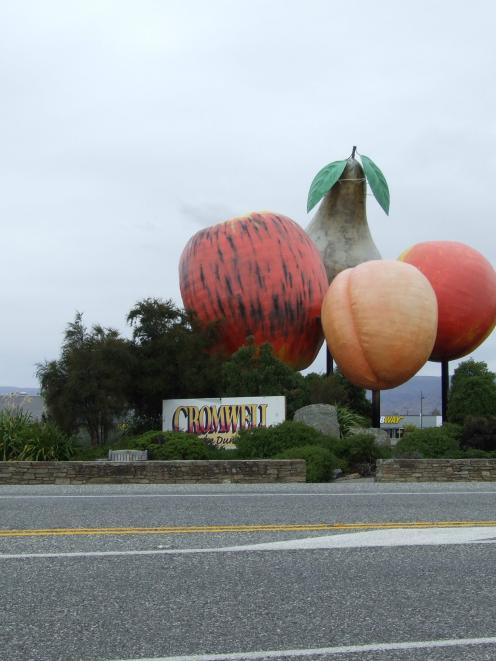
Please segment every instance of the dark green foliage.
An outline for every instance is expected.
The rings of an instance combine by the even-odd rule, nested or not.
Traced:
[[[148,447],[149,459],[158,460],[205,460],[210,458],[210,453],[208,447],[203,440],[197,437],[192,438],[188,435],[183,438],[178,437],[167,440],[165,444],[159,445],[153,444]]]
[[[117,331],[96,325],[90,331],[83,325],[81,313],[77,314],[74,322],[67,326],[60,359],[46,362],[38,366],[38,375],[50,418],[67,434],[75,434],[81,429],[87,430],[93,445],[105,444],[117,426],[117,421],[127,416],[121,425],[129,435],[159,427],[161,422],[162,400],[170,398],[216,396],[220,394],[220,359],[209,356],[208,349],[215,340],[215,328],[201,329],[192,315],[179,308],[171,301],[164,302],[159,299],[145,299],[134,306],[126,318],[133,329],[132,342],[121,338]]]
[[[488,369],[486,362],[478,362],[470,359],[461,363],[456,369],[452,378],[448,401],[448,420],[462,425],[468,416],[496,416],[496,375]]]
[[[146,449],[151,445],[161,445],[166,443],[166,442],[184,434],[181,432],[165,432],[158,430],[153,430],[144,433],[136,437],[127,438],[127,447],[130,449],[134,448],[137,449]],[[189,437],[193,437],[193,435],[185,434]]]
[[[461,437],[461,444],[462,448],[480,450],[491,452],[496,450],[496,415],[484,417],[480,416],[466,416]]]
[[[74,443],[70,438],[54,425],[49,423],[33,421],[30,415],[19,409],[6,409],[0,412],[0,460],[35,461],[53,461],[70,459],[74,455],[75,449]]]
[[[345,462],[347,467],[353,472],[358,472],[364,475],[368,475],[374,470],[377,459],[384,458],[388,455],[388,449],[378,445],[373,435],[369,434],[351,434],[337,441],[335,445],[334,451],[337,457]]]
[[[162,417],[161,413],[153,416],[142,415],[132,412],[125,417],[125,419],[120,423],[119,427],[122,431],[124,436],[129,437],[135,437],[152,430],[159,429],[162,423]]]
[[[95,461],[101,459],[107,459],[109,450],[112,449],[117,449],[115,444],[111,444],[111,443],[98,446],[83,445],[78,440],[74,446],[74,455],[72,456],[72,460],[77,461]]]
[[[130,406],[138,418],[155,426],[159,423],[164,399],[200,397],[214,397],[220,395],[220,379],[221,359],[217,356],[210,355],[209,350],[215,340],[216,334],[215,327],[204,329],[199,326],[194,316],[175,305],[171,300],[165,301],[154,298],[148,298],[136,304],[127,316],[127,320],[133,329],[131,352],[134,359],[133,364],[132,381],[129,391]]]
[[[335,405],[341,405],[365,418],[364,426],[369,426],[371,419],[371,404],[367,399],[365,390],[354,385],[350,382],[338,371],[330,375],[322,375],[314,373],[308,374],[305,378],[305,382],[308,400],[307,404],[325,403]]]
[[[397,457],[410,458],[449,458],[460,449],[460,433],[459,428],[454,425],[419,429],[407,433],[399,440],[394,449],[394,455]]]
[[[172,432],[150,431],[137,437],[133,438],[124,439],[119,443],[120,447],[124,446],[129,449],[139,449],[148,451],[148,458],[154,460],[204,459],[209,459],[213,453],[205,440],[193,434],[182,432]]]
[[[271,345],[267,343],[259,347],[251,343],[237,351],[222,367],[222,395],[227,396],[259,396],[284,395],[286,399],[287,416],[291,418],[295,410],[308,403],[306,395],[305,381],[303,376],[283,363],[275,356]]]
[[[477,458],[492,458],[496,459],[496,451],[485,451],[480,449],[470,448],[462,449],[455,452],[453,454],[450,458],[456,459]]]
[[[355,427],[365,427],[369,426],[370,422],[368,419],[344,406],[338,406],[336,408],[338,421],[340,430],[341,436],[347,436],[351,429]]]
[[[22,448],[29,438],[31,433],[33,422],[31,415],[18,408],[0,410],[0,460],[6,461],[16,459]]]
[[[90,437],[93,445],[104,443],[115,426],[116,419],[128,409],[127,394],[130,384],[132,358],[127,341],[120,337],[117,331],[96,325],[89,331],[83,324],[82,315],[77,313],[74,322],[70,323],[66,331],[59,360],[48,361],[38,366],[38,376],[50,419],[67,435],[75,434],[82,428],[86,430]]]
[[[275,455],[274,459],[304,459],[306,463],[306,482],[328,482],[332,477],[333,471],[337,465],[336,459],[329,449],[316,445],[304,445],[304,446],[288,448],[282,452]]]
[[[240,458],[269,458],[289,448],[310,445],[318,445],[323,447],[332,448],[333,439],[300,422],[286,421],[273,427],[244,430],[240,432],[236,442],[237,448],[237,453]]]
[[[32,424],[29,437],[25,443],[17,458],[19,461],[63,461],[70,460],[75,455],[75,449],[73,441],[58,428],[53,424],[36,422]]]

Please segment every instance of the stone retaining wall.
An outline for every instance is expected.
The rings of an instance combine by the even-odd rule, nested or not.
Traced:
[[[496,459],[389,459],[385,460],[378,460],[375,479],[379,482],[390,482],[394,481],[405,482],[472,481],[496,481]]]
[[[211,461],[155,461],[125,462],[93,461],[27,462],[18,461],[0,462],[0,485],[15,484],[73,484],[172,483],[227,483],[304,482],[306,472],[304,460],[213,460]]]

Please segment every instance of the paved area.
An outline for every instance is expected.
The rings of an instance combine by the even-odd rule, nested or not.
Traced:
[[[470,659],[496,659],[496,484],[480,483],[387,485],[361,480],[318,485],[198,486],[150,485],[0,487],[0,660],[5,661],[161,659],[295,659]]]

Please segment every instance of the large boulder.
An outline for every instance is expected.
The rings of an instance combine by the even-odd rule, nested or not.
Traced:
[[[367,434],[373,436],[377,445],[381,446],[385,446],[389,447],[391,444],[391,440],[386,431],[382,429],[370,427],[369,428],[357,427],[353,427],[349,429],[348,434]]]
[[[337,416],[337,411],[335,406],[319,403],[321,404],[312,404],[301,408],[296,411],[292,420],[301,422],[311,427],[324,434],[338,438],[340,437],[340,429]]]

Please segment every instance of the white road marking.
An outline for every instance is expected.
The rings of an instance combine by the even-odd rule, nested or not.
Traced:
[[[352,548],[393,547],[434,545],[479,544],[496,543],[496,531],[494,527],[469,527],[465,528],[396,529],[368,531],[302,538],[283,541],[224,547],[173,549],[156,549],[115,551],[88,551],[0,554],[0,560],[56,558],[76,558],[122,556],[141,556],[244,552],[265,551],[319,550]]]
[[[277,497],[281,498],[290,497],[299,497],[303,498],[312,497],[365,497],[396,496],[440,496],[463,495],[496,495],[496,491],[452,491],[444,492],[440,491],[430,492],[401,492],[397,491],[389,492],[341,492],[331,493],[327,492],[297,493],[272,492],[260,493],[253,492],[249,493],[189,494],[67,494],[40,494],[0,495],[0,500],[33,499],[91,499],[114,498],[217,498],[230,498]]]
[[[496,645],[496,637],[481,638],[450,639],[440,640],[398,642],[396,643],[380,643],[316,648],[312,649],[273,650],[220,654],[208,654],[142,658],[128,659],[119,661],[225,661],[248,660],[275,658],[292,658],[312,656],[324,656],[344,654],[358,654],[370,652],[375,652],[440,648],[488,645]]]
[[[244,551],[324,549],[390,547],[428,545],[445,545],[483,543],[496,543],[496,527],[467,527],[465,528],[442,528],[408,529],[404,528],[346,533],[289,540],[254,544],[230,547],[224,547],[224,551]]]

